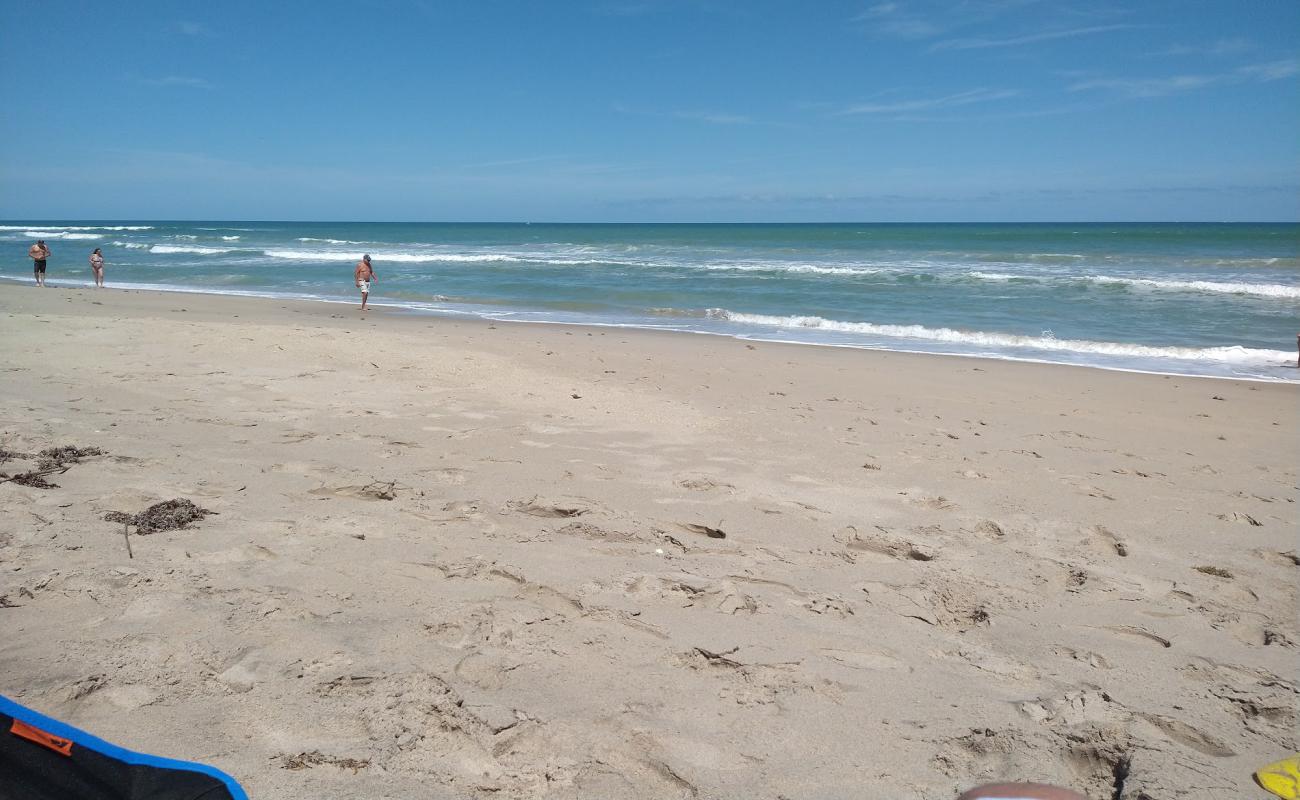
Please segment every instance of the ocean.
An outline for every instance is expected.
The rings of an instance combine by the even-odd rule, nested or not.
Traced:
[[[91,285],[88,253],[102,247],[109,287],[357,302],[351,270],[362,253],[370,253],[378,276],[370,302],[424,314],[685,331],[750,339],[1059,363],[1161,373],[1297,381],[1295,337],[1300,330],[1300,225],[1294,224],[455,224],[286,222],[10,221],[0,225],[0,280],[31,281],[27,246],[42,237],[52,249],[48,278],[52,285]]]

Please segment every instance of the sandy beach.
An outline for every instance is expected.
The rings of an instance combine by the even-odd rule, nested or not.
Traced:
[[[1095,799],[1256,797],[1251,770],[1297,751],[1297,386],[1111,372],[1081,368],[776,344],[688,334],[457,320],[323,303],[8,285],[0,292],[3,386],[0,448],[24,455],[67,444],[104,450],[50,477],[57,489],[0,483],[0,693],[128,747],[211,764],[234,775],[255,798],[947,798],[983,780],[1034,779],[1069,785]],[[103,516],[178,497],[217,512],[185,530],[129,536]],[[22,455],[0,465],[9,476],[36,467]]]

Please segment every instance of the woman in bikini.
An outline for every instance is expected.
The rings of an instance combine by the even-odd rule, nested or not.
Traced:
[[[104,287],[104,259],[102,255],[101,248],[95,248],[89,258],[90,265],[94,274],[95,284],[98,288]]]

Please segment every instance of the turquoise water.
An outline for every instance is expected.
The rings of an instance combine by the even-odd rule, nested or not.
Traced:
[[[362,252],[371,254],[378,276],[371,302],[400,306],[417,313],[472,315],[496,319],[644,327],[808,343],[1044,361],[1156,372],[1297,380],[1295,337],[1300,328],[1300,224],[943,224],[673,225],[151,222],[11,222],[0,225],[0,278],[31,280],[26,248],[39,236],[51,246],[50,283],[89,284],[88,253],[103,247],[110,286],[357,301],[351,271]]]

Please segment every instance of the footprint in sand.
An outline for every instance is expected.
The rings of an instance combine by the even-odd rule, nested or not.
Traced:
[[[1263,523],[1248,514],[1236,511],[1225,514],[1215,514],[1216,518],[1224,521],[1244,524],[1256,527],[1262,527]]]
[[[956,508],[956,505],[942,495],[932,495],[924,493],[913,493],[903,492],[904,495],[908,495],[908,502],[917,505],[938,510],[950,510]]]
[[[1169,648],[1173,645],[1170,640],[1151,632],[1136,626],[1121,625],[1119,626],[1104,626],[1099,629],[1106,630],[1127,637],[1143,640],[1157,644],[1164,648]]]
[[[1154,726],[1169,739],[1203,754],[1219,758],[1235,757],[1235,752],[1224,743],[1213,736],[1190,725],[1171,718],[1153,714],[1140,713],[1135,716]]]
[[[987,520],[982,520],[973,527],[970,532],[983,538],[995,541],[1001,541],[1005,539],[1007,534],[1004,528],[995,521]]]
[[[1288,551],[1284,552],[1263,550],[1254,550],[1253,553],[1256,557],[1277,565],[1289,567],[1300,567],[1300,557],[1293,551]]]
[[[645,574],[629,576],[623,584],[623,591],[626,595],[655,597],[685,608],[697,608],[729,615],[758,613],[760,607],[758,601],[752,596],[742,591],[731,580],[714,580],[684,573],[678,573],[662,576]]]
[[[901,659],[889,653],[882,651],[864,651],[826,648],[819,651],[820,655],[836,663],[856,669],[879,671],[883,670],[912,672],[913,668]]]
[[[546,518],[568,518],[575,517],[592,512],[594,505],[589,501],[577,498],[550,500],[535,496],[531,499],[511,501],[507,503],[507,508],[512,511],[531,516]]]
[[[391,500],[396,496],[389,484],[372,483],[365,485],[353,485],[334,487],[323,487],[309,491],[308,494],[319,497],[335,497],[355,499],[368,501]]]
[[[1095,549],[1125,557],[1129,554],[1128,548],[1118,535],[1101,525],[1095,525],[1086,530],[1088,538],[1086,542]]]
[[[431,479],[439,483],[450,485],[460,485],[466,482],[466,476],[469,474],[467,470],[452,467],[427,471],[423,471],[416,474],[426,475]]]
[[[1006,655],[970,642],[965,644],[957,650],[930,654],[934,656],[964,662],[976,669],[994,676],[1021,683],[1037,680],[1041,674],[1031,666]]]
[[[976,587],[964,585],[950,577],[944,580],[924,581],[918,585],[898,586],[876,583],[867,584],[864,588],[874,602],[878,602],[899,616],[918,620],[932,626],[951,631],[964,632],[973,628],[991,624],[991,614]]]
[[[554,532],[570,536],[597,541],[626,542],[633,542],[641,540],[636,535],[612,530],[580,521],[573,521],[559,528]]]
[[[1084,663],[1093,668],[1108,670],[1113,668],[1108,660],[1100,654],[1088,651],[1077,650],[1066,646],[1058,646],[1053,648],[1052,652],[1060,656]]]
[[[679,479],[674,483],[678,487],[692,491],[706,492],[718,489],[733,490],[736,488],[731,484],[714,479],[708,476],[700,475],[689,475]]]
[[[916,545],[906,540],[877,535],[861,535],[852,525],[835,535],[835,539],[849,550],[882,556],[884,560],[908,560],[924,562],[933,561],[937,554],[935,550],[925,547]]]
[[[457,677],[478,688],[489,690],[501,690],[506,684],[509,673],[523,665],[520,663],[509,661],[497,656],[490,655],[474,650],[467,654],[455,665],[453,672]]]
[[[300,443],[314,438],[318,435],[316,432],[308,431],[297,431],[283,434],[278,443],[287,444]]]

